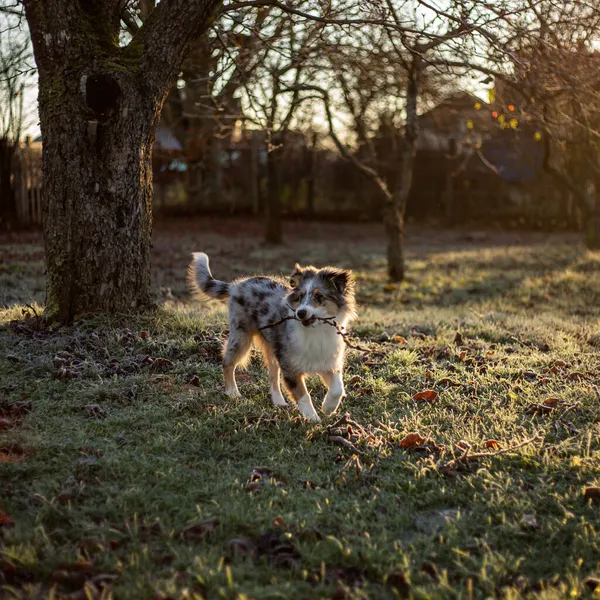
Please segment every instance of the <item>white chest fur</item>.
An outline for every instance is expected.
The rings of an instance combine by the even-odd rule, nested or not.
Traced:
[[[294,322],[291,345],[295,366],[300,372],[311,373],[334,371],[342,368],[344,345],[342,337],[338,335],[335,328],[323,323],[312,327],[305,327],[300,323]]]

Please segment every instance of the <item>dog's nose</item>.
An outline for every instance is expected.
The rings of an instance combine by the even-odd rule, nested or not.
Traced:
[[[304,309],[301,309],[297,311],[297,315],[300,319],[304,319],[306,317],[307,313],[308,312]]]

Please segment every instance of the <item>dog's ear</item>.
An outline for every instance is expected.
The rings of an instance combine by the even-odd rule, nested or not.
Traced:
[[[329,269],[326,269],[324,273],[325,277],[340,294],[344,294],[346,290],[353,282],[352,276],[352,272],[348,270],[333,268]]]
[[[291,276],[290,279],[290,285],[292,288],[296,288],[300,282],[302,275],[302,268],[297,262],[294,267],[294,271]]]

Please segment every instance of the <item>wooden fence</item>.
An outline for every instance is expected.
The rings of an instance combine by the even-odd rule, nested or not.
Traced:
[[[41,143],[31,142],[23,143],[14,158],[13,171],[17,219],[19,223],[29,225],[42,225],[42,207],[41,203],[42,181],[42,154]]]

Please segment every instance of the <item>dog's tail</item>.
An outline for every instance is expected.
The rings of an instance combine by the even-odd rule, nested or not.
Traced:
[[[209,268],[209,258],[205,253],[197,252],[192,254],[193,260],[189,268],[189,283],[196,292],[201,292],[213,298],[220,300],[226,300],[230,295],[230,284],[220,281],[214,279]]]

